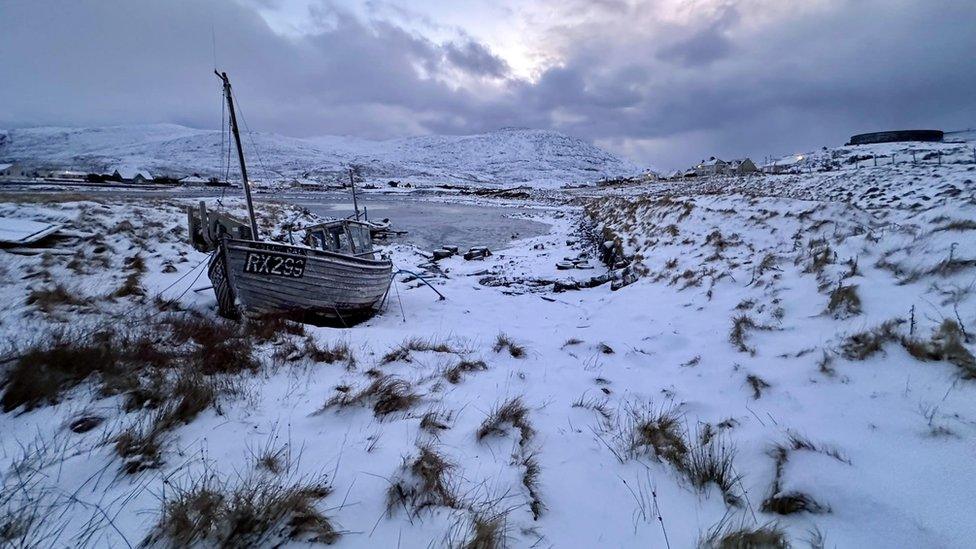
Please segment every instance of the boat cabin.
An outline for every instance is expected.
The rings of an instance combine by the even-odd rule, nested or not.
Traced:
[[[335,220],[306,228],[304,243],[313,248],[342,254],[372,258],[373,250],[369,224],[350,220]]]

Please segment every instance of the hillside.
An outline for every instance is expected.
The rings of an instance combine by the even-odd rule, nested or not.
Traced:
[[[360,174],[369,181],[383,182],[393,179],[421,184],[446,183],[503,186],[521,184],[549,187],[570,183],[592,182],[603,177],[637,174],[640,168],[582,140],[551,131],[522,129],[504,129],[493,132],[466,136],[425,136],[376,141],[340,136],[328,136],[300,139],[262,133],[244,134],[244,145],[252,177],[263,183],[295,180],[326,182],[343,180],[349,166],[357,166]],[[181,175],[196,173],[223,177],[226,153],[222,156],[222,132],[162,124],[95,128],[34,128],[9,130],[0,134],[0,160],[21,162],[28,165],[108,171],[121,167],[147,169],[151,172]],[[236,175],[236,153],[231,158],[231,179]]]
[[[218,318],[206,274],[207,256],[185,243],[185,200],[18,194],[0,199],[0,215],[63,223],[66,235],[42,255],[8,255],[0,276],[0,297],[9,305],[0,333],[7,346],[0,372],[0,481],[0,522],[14,546],[52,545],[77,547],[272,546],[329,543],[336,547],[930,547],[963,548],[972,546],[976,380],[976,164],[961,152],[921,159],[944,144],[928,144],[917,162],[847,164],[844,157],[882,155],[884,147],[822,151],[840,162],[828,171],[769,176],[703,178],[618,188],[576,189],[557,206],[530,204],[512,215],[550,224],[550,233],[517,241],[479,262],[452,257],[432,263],[426,251],[398,243],[384,246],[398,268],[422,275],[446,297],[444,301],[412,277],[400,277],[380,314],[352,328],[301,326],[274,319],[229,323]],[[264,234],[281,234],[285,223],[313,221],[299,206],[264,204],[261,218]],[[596,268],[557,269],[566,258],[587,258]],[[242,200],[228,197],[222,204],[241,214]]]

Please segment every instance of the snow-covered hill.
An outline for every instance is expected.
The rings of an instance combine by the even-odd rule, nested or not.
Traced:
[[[245,149],[253,176],[261,182],[278,182],[298,179],[325,182],[343,180],[349,167],[354,165],[366,180],[381,181],[395,179],[422,184],[441,183],[499,185],[526,184],[545,186],[590,182],[606,177],[637,174],[641,168],[583,140],[551,131],[523,129],[503,129],[498,131],[468,136],[426,136],[377,141],[341,136],[330,136],[302,139],[259,133],[245,135]],[[223,177],[227,160],[226,148],[228,144],[217,130],[199,130],[170,124],[90,128],[64,128],[50,127],[19,129],[0,132],[0,160],[20,162],[35,167],[58,167],[91,170],[111,170],[122,167],[180,176],[196,173]],[[236,157],[231,155],[231,179],[236,175]]]

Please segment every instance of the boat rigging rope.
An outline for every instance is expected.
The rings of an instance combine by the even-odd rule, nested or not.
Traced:
[[[413,272],[402,269],[398,269],[397,271],[392,274],[391,279],[395,279],[398,274],[405,273],[411,275],[425,284],[429,287],[439,296],[439,300],[446,300],[446,297],[425,279],[419,275]]]

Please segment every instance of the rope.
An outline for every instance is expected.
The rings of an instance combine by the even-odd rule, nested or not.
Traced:
[[[439,296],[440,300],[444,300],[447,298],[442,294],[432,285],[425,279],[419,275],[410,271],[402,269],[398,269],[392,276],[394,278],[399,274],[404,273],[408,274],[412,276],[421,281],[429,287]]]

